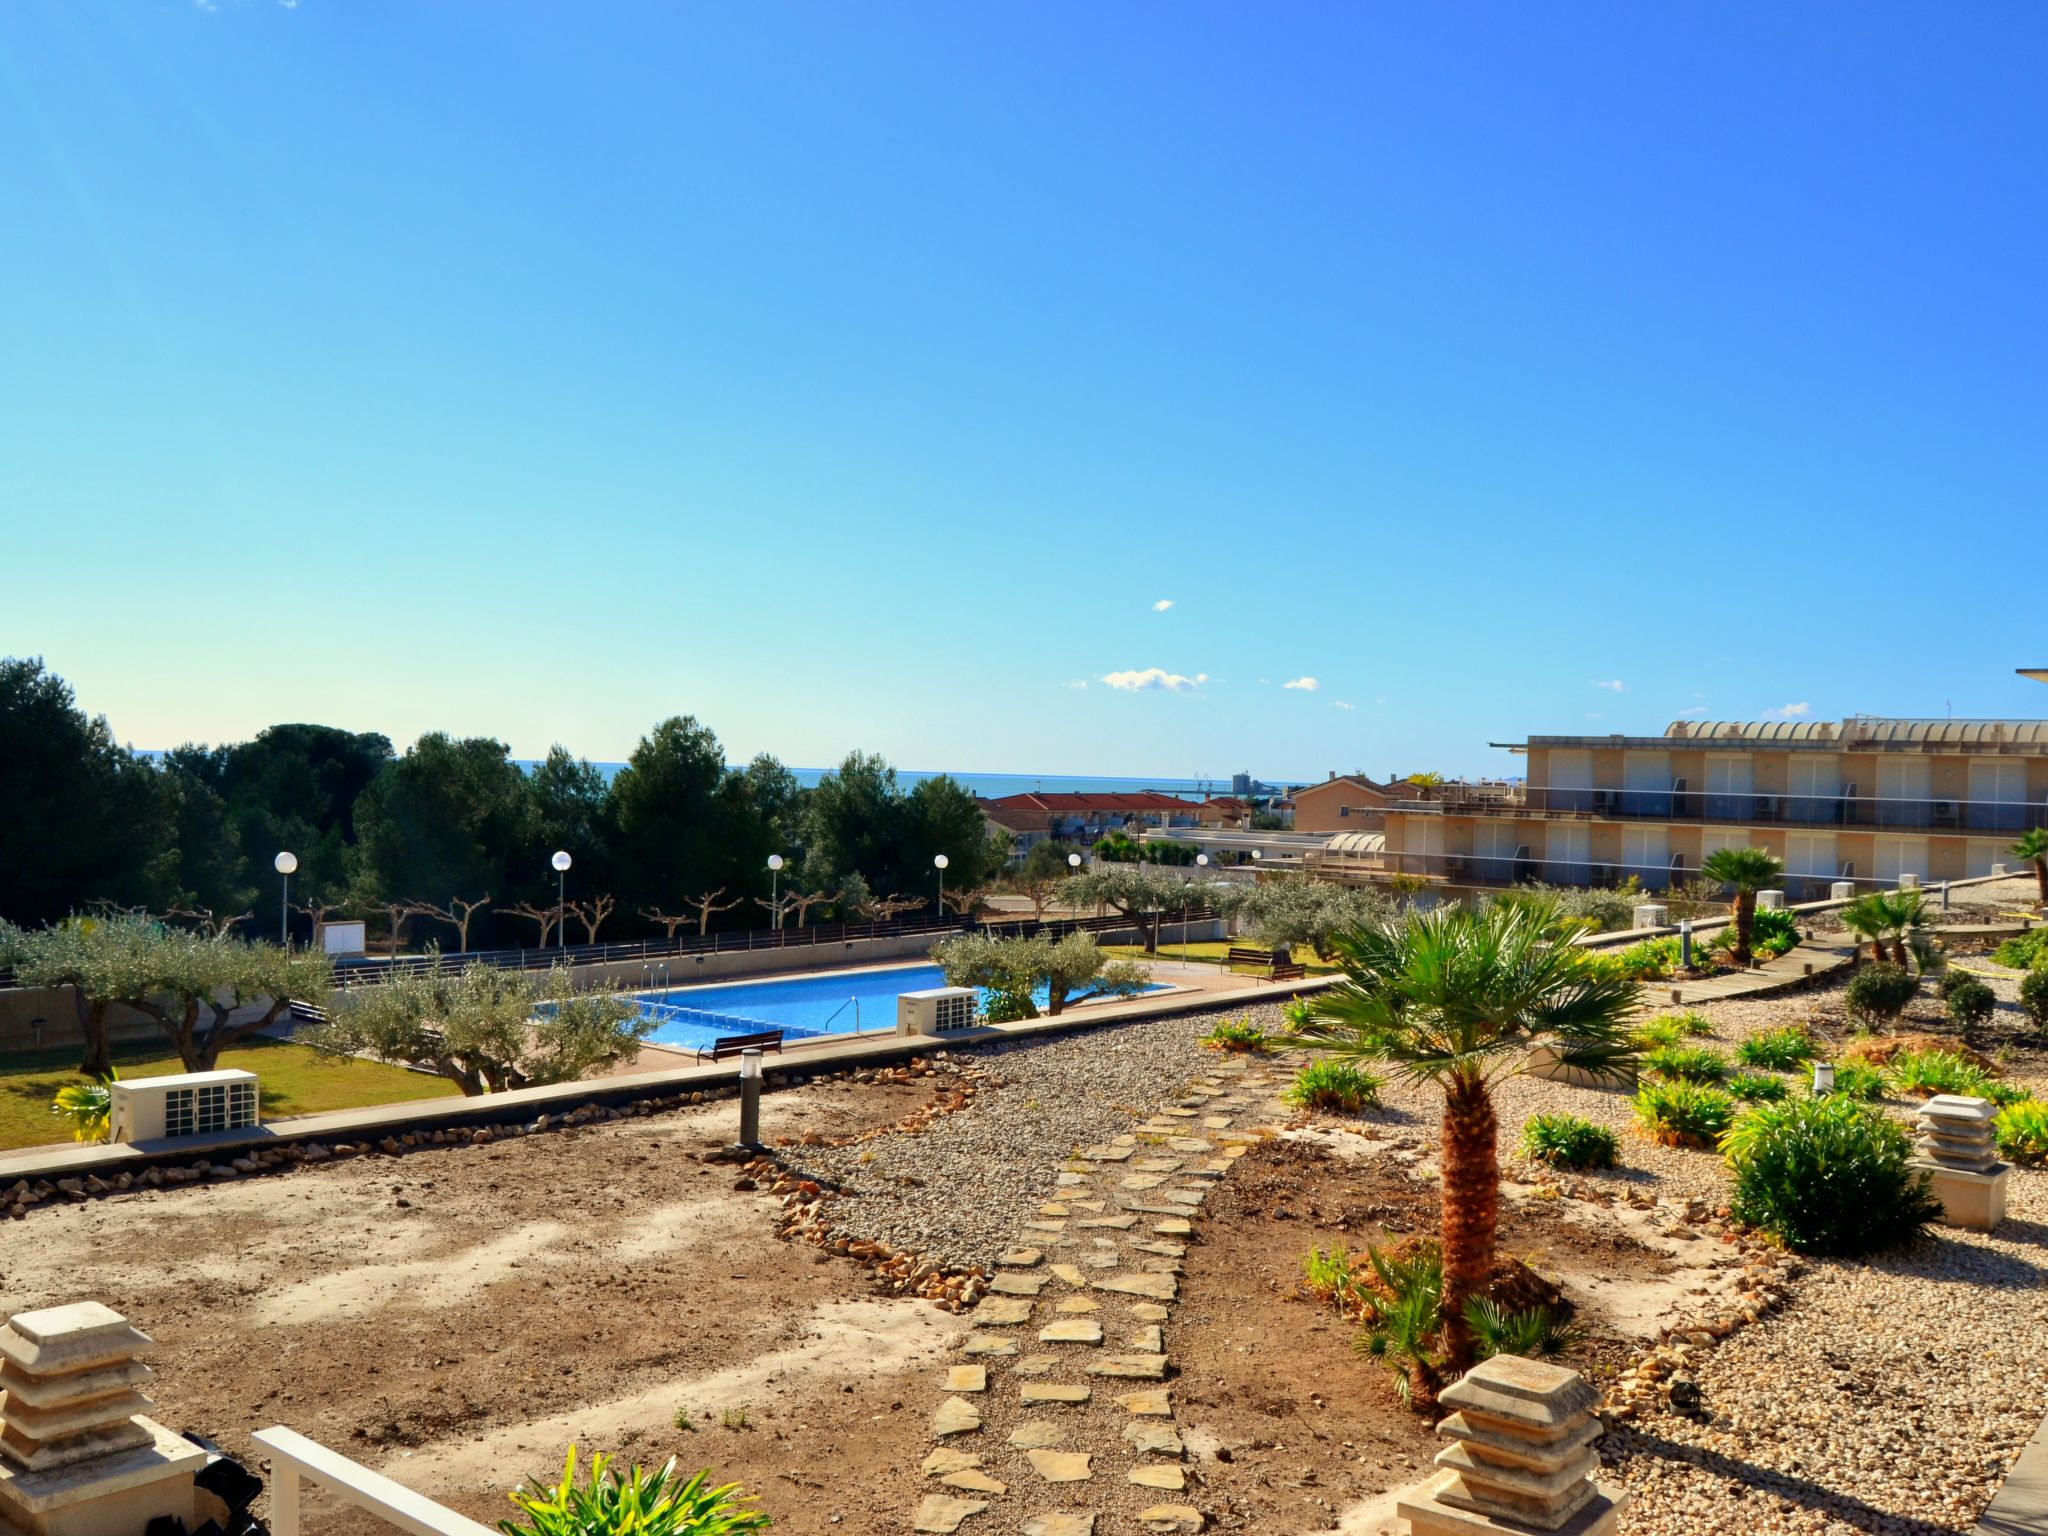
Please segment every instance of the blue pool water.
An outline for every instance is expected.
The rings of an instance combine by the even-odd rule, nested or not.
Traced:
[[[708,985],[637,994],[642,1010],[660,1021],[649,1042],[688,1050],[709,1045],[718,1037],[781,1027],[787,1040],[830,1034],[852,1033],[858,1027],[869,1032],[894,1030],[899,993],[946,986],[942,968],[926,964],[763,981]]]

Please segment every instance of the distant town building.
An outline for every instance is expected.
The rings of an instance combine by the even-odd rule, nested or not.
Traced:
[[[1390,804],[1419,800],[1426,791],[1400,780],[1379,783],[1362,774],[1341,775],[1332,773],[1324,782],[1294,791],[1292,829],[1298,832],[1331,834],[1358,831],[1378,831],[1384,827],[1384,812]]]

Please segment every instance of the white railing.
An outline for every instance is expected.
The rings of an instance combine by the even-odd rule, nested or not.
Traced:
[[[461,1515],[281,1425],[254,1432],[252,1439],[271,1453],[270,1530],[273,1536],[300,1536],[301,1479],[307,1479],[413,1536],[498,1536],[492,1529]]]

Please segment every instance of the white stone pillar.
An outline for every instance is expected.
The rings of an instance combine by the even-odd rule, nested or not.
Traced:
[[[2004,1214],[2009,1167],[1998,1160],[1994,1127],[1996,1107],[1983,1098],[1938,1094],[1924,1103],[1916,1115],[1919,1132],[1914,1165],[1927,1171],[1934,1194],[1942,1201],[1945,1224],[1984,1230],[1994,1229]]]

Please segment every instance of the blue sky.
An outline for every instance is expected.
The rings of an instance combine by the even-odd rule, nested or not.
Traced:
[[[554,741],[611,760],[662,714],[694,711],[734,750],[821,764],[856,746],[923,768],[1177,775],[1512,767],[1484,744],[1538,731],[1655,731],[1681,712],[2048,714],[2048,693],[2011,670],[2048,661],[2037,568],[2044,534],[2048,11],[2036,5],[1163,5],[568,6],[508,0],[10,0],[0,8],[0,550],[0,653],[41,654],[138,745],[241,737],[276,719],[495,734],[530,756]]]

